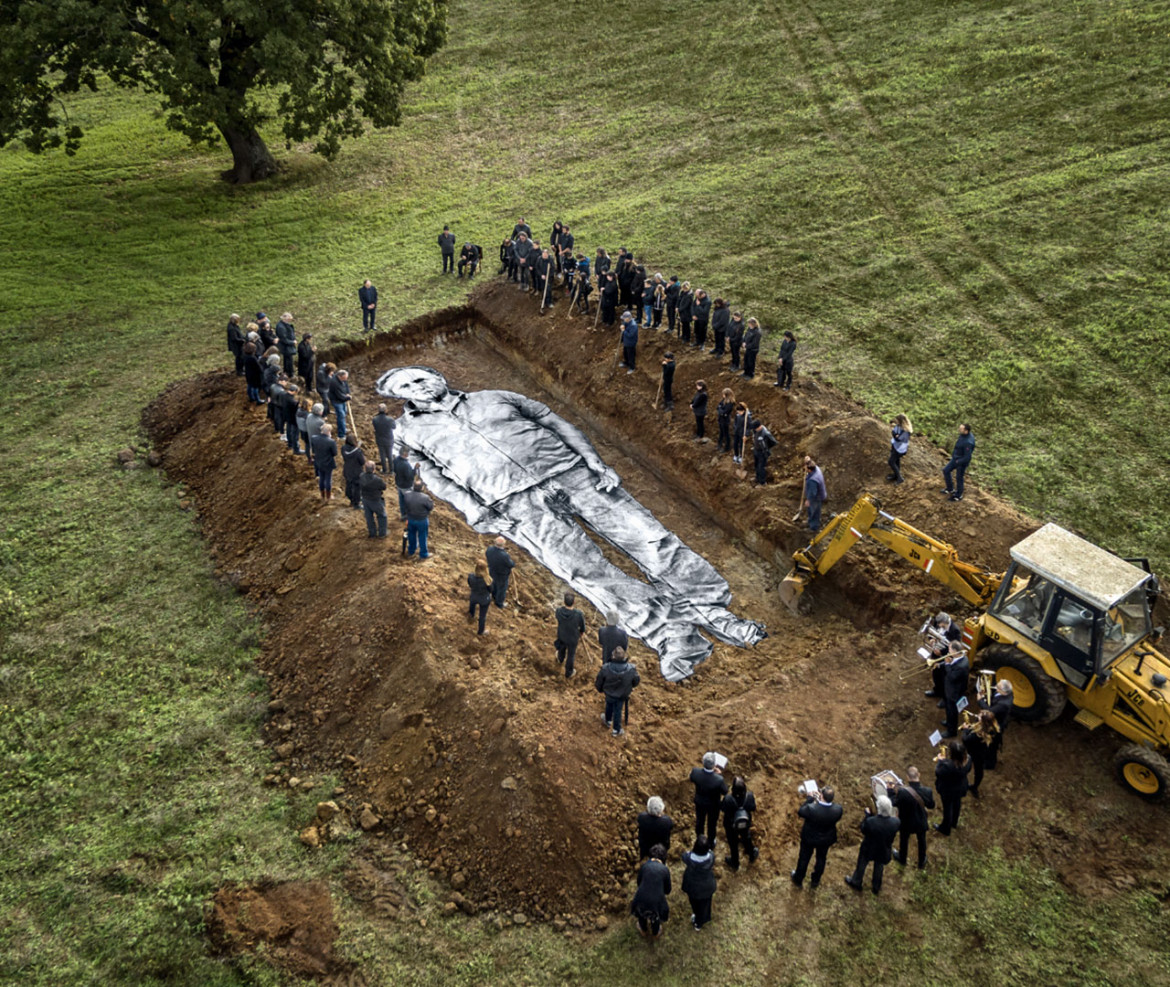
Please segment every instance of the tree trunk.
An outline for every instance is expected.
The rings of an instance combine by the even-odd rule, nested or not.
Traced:
[[[225,124],[218,127],[233,155],[233,169],[222,174],[224,178],[236,184],[246,184],[264,179],[276,173],[277,163],[261,137],[253,127],[246,125],[237,126]]]

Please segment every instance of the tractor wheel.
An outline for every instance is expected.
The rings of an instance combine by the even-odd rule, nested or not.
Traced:
[[[994,670],[996,679],[1007,679],[1013,686],[1013,700],[1012,719],[1042,725],[1053,722],[1064,709],[1067,699],[1065,684],[1047,674],[1038,661],[1014,647],[1006,645],[991,645],[980,652],[979,661],[982,666]]]
[[[1139,745],[1128,745],[1117,752],[1114,758],[1114,771],[1119,782],[1145,800],[1152,802],[1164,801],[1170,791],[1170,763],[1159,753]]]

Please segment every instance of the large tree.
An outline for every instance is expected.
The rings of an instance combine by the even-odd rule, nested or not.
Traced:
[[[225,176],[240,183],[266,178],[277,166],[257,127],[275,115],[287,141],[317,140],[313,150],[331,157],[344,137],[362,132],[364,118],[379,126],[397,125],[403,84],[422,76],[426,58],[445,41],[447,0],[1,0],[0,5],[0,147],[17,138],[35,153],[63,145],[67,155],[76,152],[84,133],[68,119],[66,96],[83,88],[95,89],[102,75],[121,86],[140,87],[159,95],[169,125],[196,142],[215,143],[220,136],[232,151],[234,166]]]

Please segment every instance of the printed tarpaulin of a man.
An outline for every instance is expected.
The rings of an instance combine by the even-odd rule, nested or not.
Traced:
[[[686,546],[621,486],[619,476],[602,461],[585,434],[541,403],[514,392],[502,390],[459,391],[450,389],[443,375],[430,367],[412,366],[390,369],[376,382],[379,394],[406,402],[397,426],[398,439],[411,450],[429,490],[459,510],[476,532],[505,534],[603,613],[617,611],[626,630],[658,653],[662,675],[672,683],[687,677],[714,647],[699,631],[739,647],[753,645],[767,636],[763,624],[734,616],[727,608],[732,597],[727,583],[708,562]],[[633,559],[647,581],[637,580],[609,562],[581,524]]]

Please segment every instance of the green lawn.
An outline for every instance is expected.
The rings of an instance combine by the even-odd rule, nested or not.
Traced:
[[[260,633],[237,599],[217,586],[195,526],[154,472],[117,470],[114,451],[140,439],[139,411],[167,382],[223,364],[226,314],[290,309],[324,341],[356,330],[358,283],[375,278],[384,325],[461,299],[460,284],[439,280],[436,236],[445,222],[492,255],[520,212],[544,235],[557,216],[571,223],[583,248],[634,246],[654,269],[683,275],[799,337],[798,373],[816,369],[883,415],[905,410],[925,437],[947,443],[966,419],[980,440],[972,475],[1038,516],[1071,525],[1119,552],[1148,554],[1167,570],[1170,526],[1162,516],[1170,452],[1164,421],[1170,408],[1170,129],[1166,117],[1170,11],[1168,2],[798,2],[791,4],[648,2],[622,7],[459,0],[451,14],[451,39],[405,107],[403,127],[350,143],[332,165],[291,150],[278,181],[244,189],[218,183],[226,153],[189,150],[144,96],[104,91],[69,104],[91,137],[77,158],[0,150],[0,344],[8,387],[0,434],[0,788],[8,823],[0,840],[0,978],[29,983],[274,983],[263,966],[229,967],[206,956],[200,934],[203,901],[223,880],[334,875],[346,865],[343,848],[306,858],[294,838],[315,800],[259,787],[269,753],[255,744],[266,693],[252,666]],[[942,958],[982,941],[995,952],[963,977],[979,984],[1027,971],[1035,982],[1109,983],[1116,953],[1127,955],[1133,983],[1168,983],[1165,907],[1139,892],[1099,905],[1069,897],[1043,872],[1004,862],[950,875],[987,907],[965,911],[943,878],[918,883],[890,929],[880,912],[830,909],[791,932],[773,900],[735,899],[717,944],[676,936],[651,960],[621,932],[584,949],[545,930],[497,935],[457,921],[380,931],[341,893],[344,943],[374,983],[590,982],[661,983],[854,981],[886,966],[890,981],[942,982]],[[1021,935],[987,939],[985,929],[1027,914]]]

